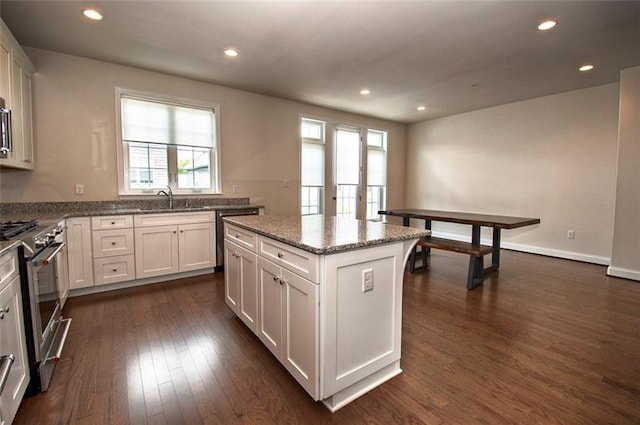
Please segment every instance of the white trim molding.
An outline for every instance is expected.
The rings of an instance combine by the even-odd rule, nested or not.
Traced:
[[[640,271],[638,270],[624,268],[612,266],[607,267],[607,275],[609,276],[622,278],[640,281]]]

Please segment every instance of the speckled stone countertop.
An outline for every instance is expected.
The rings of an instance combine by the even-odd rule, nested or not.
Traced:
[[[370,221],[340,218],[333,216],[316,215],[310,216],[291,216],[264,215],[254,216],[225,217],[224,221],[315,254],[328,254],[376,245],[380,245],[392,242],[419,238],[432,234],[429,230],[394,225]]]
[[[201,198],[197,199],[174,199],[174,209],[168,209],[167,199],[106,201],[70,202],[5,203],[0,204],[0,222],[37,219],[39,223],[45,220],[59,220],[69,217],[138,214],[170,213],[185,212],[211,211],[227,209],[260,208],[264,206],[250,204],[248,198]]]
[[[16,248],[21,244],[21,240],[19,239],[12,239],[10,240],[0,241],[0,255],[3,255],[4,253]]]

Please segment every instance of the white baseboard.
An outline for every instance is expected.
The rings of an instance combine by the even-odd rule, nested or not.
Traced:
[[[640,281],[640,271],[631,269],[623,268],[619,267],[609,266],[607,270],[607,275],[611,276]]]
[[[569,251],[547,248],[529,245],[514,243],[503,241],[501,244],[501,248],[517,251],[542,255],[559,258],[567,259],[601,265],[610,265],[610,258],[606,257]],[[471,238],[457,234],[434,231],[432,236],[467,242],[471,242]],[[492,243],[491,239],[482,239],[481,244],[491,245]]]

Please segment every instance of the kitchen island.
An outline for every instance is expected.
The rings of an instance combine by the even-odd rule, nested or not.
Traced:
[[[258,337],[314,400],[321,400],[331,411],[335,411],[365,393],[402,372],[401,367],[402,289],[404,266],[413,247],[419,238],[430,235],[430,231],[376,222],[321,216],[250,216],[225,218],[225,297],[227,305]]]

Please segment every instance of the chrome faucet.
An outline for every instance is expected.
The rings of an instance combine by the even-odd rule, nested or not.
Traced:
[[[173,209],[173,194],[172,190],[170,186],[167,186],[168,191],[162,190],[158,191],[157,195],[163,195],[168,197],[169,201],[169,209]]]

